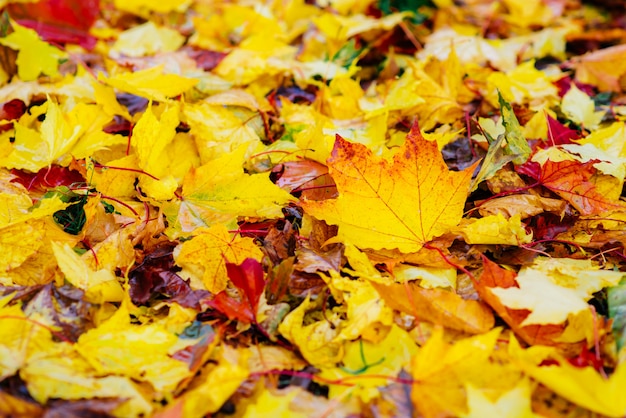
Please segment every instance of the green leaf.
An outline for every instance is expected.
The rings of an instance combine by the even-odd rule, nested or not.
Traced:
[[[486,155],[483,161],[479,172],[473,181],[470,191],[474,191],[480,183],[491,178],[502,168],[508,163],[514,160],[514,156],[506,154],[506,148],[502,146],[505,141],[505,135],[499,135],[497,140],[493,140],[489,134],[485,132],[487,138],[489,143],[489,147]]]
[[[626,344],[626,281],[623,280],[620,285],[608,288],[608,308],[609,318],[613,320],[612,330],[617,344],[618,351],[622,349]]]
[[[65,209],[58,211],[53,214],[53,218],[57,224],[61,226],[66,233],[74,235],[78,235],[86,223],[86,215],[84,209],[84,207],[88,199],[86,195],[78,196],[71,199],[72,204]]]
[[[505,154],[513,156],[513,163],[517,165],[522,164],[527,161],[531,153],[531,149],[526,139],[523,134],[521,126],[515,115],[511,105],[503,98],[498,90],[498,95],[502,118],[505,131],[506,145],[504,150]]]
[[[378,3],[378,8],[385,16],[395,12],[412,12],[414,15],[412,19],[413,23],[419,24],[425,21],[428,16],[420,12],[420,9],[424,7],[434,7],[434,3],[430,0],[380,0]]]

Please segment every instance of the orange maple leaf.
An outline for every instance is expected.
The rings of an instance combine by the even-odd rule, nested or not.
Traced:
[[[376,156],[364,145],[347,141],[337,135],[331,156],[328,160],[329,172],[335,181],[339,192],[338,198],[321,201],[303,201],[302,205],[307,213],[330,224],[340,226],[336,240],[350,242],[362,248],[375,249],[397,249],[404,253],[417,252],[434,237],[444,234],[460,222],[475,164],[461,172],[448,171],[436,143],[428,141],[421,135],[418,124],[414,123],[403,146],[397,151],[392,162]]]
[[[474,300],[465,300],[454,292],[441,289],[427,289],[420,287],[415,281],[403,284],[395,283],[387,285],[372,281],[371,283],[388,306],[426,321],[471,334],[485,333],[494,327],[494,317],[491,309],[484,304]]]
[[[626,208],[621,202],[613,200],[600,191],[594,177],[597,171],[593,166],[597,161],[591,161],[583,163],[576,161],[563,161],[555,162],[548,159],[541,167],[541,173],[540,178],[541,184],[557,194],[567,201],[583,215],[593,215],[611,211],[622,210]]]
[[[582,163],[574,160],[555,161],[547,160],[543,163],[530,162],[516,168],[519,173],[528,175],[536,179],[538,184],[542,185],[555,193],[570,204],[583,215],[593,215],[626,209],[624,203],[611,196],[616,193],[608,193],[607,184],[594,165],[599,161],[593,160]]]

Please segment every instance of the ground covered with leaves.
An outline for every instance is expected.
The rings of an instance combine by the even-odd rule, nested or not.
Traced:
[[[626,167],[626,17],[621,1],[537,0],[232,1],[172,0],[4,1],[0,36],[0,415],[15,417],[53,416],[188,417],[217,416],[370,417],[620,417],[626,414],[626,232],[626,204],[622,196]]]

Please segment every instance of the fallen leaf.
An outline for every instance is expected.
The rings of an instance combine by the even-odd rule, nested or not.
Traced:
[[[334,381],[351,381],[357,384],[356,388],[339,384],[330,385],[329,397],[334,398],[344,396],[348,394],[359,397],[363,402],[369,402],[379,396],[379,390],[383,387],[387,386],[390,382],[387,376],[397,376],[401,370],[406,370],[410,368],[412,358],[418,353],[418,347],[409,334],[396,325],[392,325],[389,331],[382,340],[374,342],[364,341],[360,339],[345,343],[345,353],[341,367],[327,368],[322,368],[319,376]]]
[[[111,49],[112,52],[132,57],[138,57],[163,52],[169,52],[177,50],[183,44],[185,40],[183,36],[175,30],[165,27],[158,27],[153,21],[149,21],[141,25],[136,26],[123,32],[118,36],[117,40]]]
[[[567,117],[584,128],[589,130],[596,129],[606,113],[602,111],[598,112],[595,111],[595,104],[591,98],[583,92],[573,83],[571,87],[563,97],[561,105],[561,109]]]
[[[26,28],[14,22],[12,24],[13,32],[10,34],[0,39],[0,44],[19,51],[16,61],[18,68],[18,76],[24,81],[36,80],[41,73],[52,77],[59,74],[58,69],[59,61],[67,56],[65,53],[42,40],[35,30]]]
[[[226,227],[218,224],[208,229],[202,229],[196,230],[196,236],[190,240],[183,243],[175,250],[174,257],[178,265],[192,272],[201,279],[205,287],[213,293],[218,293],[226,288],[228,277],[226,263],[242,263],[246,258],[261,259],[263,254],[251,238],[245,238],[237,237],[232,239]]]
[[[298,395],[299,389],[293,389],[280,391],[280,393],[272,393],[266,390],[261,393],[249,407],[245,410],[244,418],[250,418],[270,414],[276,416],[287,416],[299,418],[303,418],[309,415],[307,415],[293,410],[291,404],[296,396]]]
[[[62,246],[52,241],[52,248],[60,268],[66,279],[76,287],[85,291],[85,301],[92,303],[101,304],[107,302],[121,302],[124,297],[124,292],[116,277],[107,269],[103,269],[95,271],[89,268],[84,260],[77,254],[73,250],[68,244]]]
[[[605,287],[618,284],[623,275],[619,272],[602,271],[592,264],[591,260],[553,259],[538,258],[533,265],[520,270],[515,280],[519,287],[495,288],[489,290],[498,297],[503,305],[515,309],[527,309],[531,311],[521,324],[522,326],[536,324],[559,324],[564,322],[569,316],[588,309],[587,300],[591,298],[594,293]],[[559,300],[558,304],[551,303],[552,300]]]
[[[190,372],[186,364],[169,356],[169,351],[177,341],[177,336],[167,331],[163,325],[153,324],[142,326],[131,324],[129,309],[130,300],[125,299],[120,307],[112,316],[97,327],[90,330],[81,335],[74,347],[77,353],[101,375],[112,375],[125,376],[131,379],[150,383],[158,391],[171,391],[184,379],[189,376]]]
[[[188,232],[194,228],[211,226],[217,223],[231,224],[239,217],[259,217],[274,218],[282,216],[281,206],[293,200],[291,196],[270,181],[268,175],[264,173],[254,174],[245,174],[241,163],[246,149],[240,147],[237,151],[223,156],[188,172],[183,181],[182,190],[182,201],[162,205],[171,221],[170,227],[180,228],[183,232]]]
[[[469,300],[465,300],[451,291],[440,289],[425,289],[412,282],[401,284],[383,284],[375,282],[371,282],[383,299],[391,308],[399,310],[407,314],[415,316],[418,320],[422,320],[472,334],[484,333],[493,327],[494,318],[490,309],[480,302]]]
[[[563,332],[563,326],[551,324],[541,325],[521,325],[530,313],[530,309],[512,309],[504,305],[495,293],[491,292],[495,288],[504,289],[513,288],[517,288],[516,273],[512,271],[501,268],[495,263],[483,256],[483,272],[475,283],[476,289],[482,300],[491,306],[494,310],[511,328],[516,334],[526,342],[533,345],[538,344],[551,345],[555,345],[555,339],[561,336]]]
[[[122,91],[157,101],[165,102],[170,98],[175,97],[187,91],[197,84],[198,80],[193,79],[174,74],[164,74],[164,70],[163,65],[133,72],[122,73],[108,77],[99,72],[98,76],[98,80],[118,89]]]
[[[463,220],[457,230],[464,238],[467,243],[472,244],[486,244],[519,245],[528,244],[532,241],[532,233],[527,233],[521,222],[521,215],[515,215],[507,219],[502,214],[498,213],[497,215],[490,215],[477,219],[473,219]]]
[[[523,219],[547,212],[553,213],[560,216],[564,213],[567,205],[563,200],[545,197],[529,194],[521,194],[516,195],[499,197],[480,203],[479,212],[483,217],[490,215],[496,215],[501,214],[507,219],[515,216],[519,216]]]
[[[263,270],[261,264],[256,260],[252,258],[247,258],[240,264],[226,263],[226,268],[229,279],[239,291],[239,300],[235,299],[228,295],[226,291],[222,291],[215,296],[212,300],[208,302],[211,306],[227,315],[228,318],[238,320],[245,323],[257,323],[257,315],[259,300],[265,289],[265,283]]]
[[[486,363],[494,347],[500,332],[497,328],[485,334],[463,339],[453,344],[446,343],[443,339],[443,333],[441,328],[436,328],[434,333],[413,359],[412,363],[411,374],[415,382],[411,390],[411,398],[418,411],[427,418],[448,415],[461,415],[467,411],[465,385],[481,373],[481,366]]]
[[[604,378],[592,367],[576,367],[561,359],[555,361],[550,365],[541,365],[531,360],[530,353],[526,353],[519,347],[519,343],[515,343],[512,348],[523,370],[535,380],[548,387],[560,395],[572,402],[597,413],[612,417],[618,417],[623,416],[626,410],[626,401],[621,395],[621,388],[626,378],[626,368],[619,366],[609,378]],[[537,351],[530,347],[529,352]]]
[[[548,159],[538,168],[537,172],[523,166],[518,168],[518,171],[524,174],[528,174],[537,179],[539,183],[557,194],[577,209],[582,215],[592,215],[607,212],[623,210],[624,206],[620,201],[607,197],[606,193],[601,193],[602,181],[593,165],[594,161],[583,163],[568,160],[556,162]]]
[[[339,225],[337,240],[350,242],[362,248],[381,249],[397,249],[404,253],[417,252],[431,239],[444,233],[459,223],[474,166],[460,172],[449,172],[446,167],[435,143],[423,140],[418,125],[414,124],[402,148],[398,150],[392,163],[376,157],[363,145],[351,143],[338,136],[329,163],[330,173],[337,185],[339,198],[319,202],[303,200],[302,205],[307,213],[334,225]],[[363,213],[358,208],[368,208]]]
[[[464,416],[468,418],[478,418],[490,416],[496,416],[504,418],[533,418],[539,416],[534,413],[531,408],[531,383],[526,379],[522,379],[517,386],[495,399],[491,399],[486,393],[470,385],[466,386],[469,412]]]
[[[571,61],[576,70],[576,79],[583,83],[587,83],[598,86],[601,90],[619,92],[624,90],[622,82],[623,77],[626,72],[626,67],[622,59],[626,52],[626,45],[616,45],[610,47],[601,49],[579,56],[573,57]]]

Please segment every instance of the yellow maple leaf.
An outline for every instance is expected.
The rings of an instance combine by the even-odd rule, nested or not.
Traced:
[[[188,7],[192,0],[163,0],[156,2],[149,0],[113,0],[116,8],[143,16],[144,15],[148,16],[150,11],[153,11],[159,13],[166,13],[174,11],[184,11]]]
[[[499,327],[484,334],[456,341],[453,345],[444,341],[442,328],[438,327],[413,359],[412,376],[416,382],[412,388],[411,397],[418,410],[427,418],[451,415],[460,415],[467,411],[466,401],[465,384],[483,380],[488,361],[500,332]]]
[[[158,53],[171,52],[176,50],[184,43],[185,39],[178,31],[165,27],[157,26],[153,21],[149,21],[141,25],[135,26],[121,33],[112,48],[111,52],[133,57],[139,57]]]
[[[14,195],[13,199],[7,194],[8,201],[4,207],[4,219],[0,219],[0,268],[0,272],[7,274],[18,274],[19,267],[31,258],[38,258],[42,261],[47,258],[42,254],[47,252],[48,241],[46,237],[50,232],[50,225],[46,222],[47,218],[57,211],[66,208],[67,204],[63,202],[57,197],[41,200],[37,206],[28,205],[24,199],[20,199],[19,195]],[[18,284],[27,284],[29,279],[24,278],[24,282]],[[40,276],[39,280],[48,280]],[[7,285],[14,284],[7,281]]]
[[[379,388],[391,383],[387,376],[396,376],[402,369],[409,370],[412,358],[418,354],[418,347],[409,333],[394,324],[383,340],[375,342],[370,342],[360,339],[345,342],[345,354],[343,358],[341,367],[322,368],[319,376],[327,379],[355,383],[357,388],[341,385],[330,385],[329,398],[341,398],[342,394],[348,392],[357,396],[366,403],[379,396]]]
[[[479,219],[468,219],[461,223],[458,229],[468,244],[489,244],[518,245],[527,244],[532,241],[532,233],[527,233],[521,223],[521,215],[517,214],[507,219],[500,213],[493,215],[489,215]]]
[[[518,25],[525,28],[534,25],[547,25],[556,17],[555,14],[549,6],[540,0],[504,0],[503,2],[508,10],[508,13],[505,15],[505,19],[513,25]]]
[[[126,376],[108,375],[103,375],[97,372],[85,358],[69,344],[65,343],[48,346],[45,351],[38,350],[38,355],[32,355],[28,362],[20,371],[20,376],[25,382],[29,393],[37,402],[44,404],[50,399],[76,400],[109,397],[127,400],[115,410],[115,415],[129,417],[145,416],[153,411],[153,406],[145,389]],[[116,337],[111,339],[116,342]]]
[[[233,151],[245,145],[252,150],[256,149],[260,144],[260,137],[251,124],[247,123],[246,119],[241,118],[235,111],[220,104],[211,104],[203,103],[186,105],[183,110],[186,121],[196,133],[195,141],[202,162],[206,163],[222,155]]]
[[[124,299],[123,303],[113,316],[94,328],[82,334],[74,347],[89,364],[102,375],[115,374],[150,383],[157,391],[171,391],[185,378],[191,373],[186,364],[169,356],[170,349],[176,344],[178,337],[174,334],[167,331],[164,325],[154,323],[145,325],[139,325],[131,324],[129,311],[130,299]]]
[[[58,66],[61,59],[66,58],[67,54],[49,44],[41,39],[35,30],[24,27],[12,21],[13,32],[5,37],[0,39],[0,44],[19,51],[16,62],[18,69],[18,75],[22,81],[27,81],[36,80],[40,74],[53,76],[58,74]]]
[[[521,322],[522,326],[534,324],[561,324],[570,316],[590,308],[587,302],[592,296],[594,292],[600,291],[604,287],[617,285],[623,276],[620,272],[601,270],[589,260],[559,259],[538,258],[532,266],[522,268],[516,278],[518,287],[501,288],[497,287],[491,288],[491,292],[496,295],[505,306],[515,309],[528,309],[532,312]],[[556,299],[560,303],[553,303]]]
[[[612,417],[622,417],[626,412],[626,399],[623,395],[623,389],[626,382],[626,368],[622,363],[610,378],[605,380],[593,367],[576,368],[566,361],[561,361],[559,365],[526,367],[525,370],[530,376],[570,401],[592,411]]]
[[[119,115],[128,120],[132,120],[132,117],[126,108],[119,103],[116,97],[113,87],[104,84],[95,80],[92,80],[92,85],[94,92],[94,97],[97,103],[102,106],[103,111],[110,116]]]
[[[260,394],[250,406],[245,410],[244,418],[253,418],[261,416],[287,417],[304,418],[309,416],[303,413],[294,411],[291,407],[292,402],[302,389],[297,387],[283,390],[275,393],[263,389]]]
[[[571,86],[566,94],[562,97],[561,109],[568,118],[587,129],[592,130],[598,127],[606,112],[603,111],[595,112],[595,103],[589,96],[579,89],[573,82]]]
[[[91,303],[101,304],[107,302],[121,302],[124,297],[124,292],[120,284],[115,276],[110,270],[102,269],[95,271],[90,268],[87,264],[67,243],[62,245],[52,241],[51,245],[59,267],[69,282],[76,287],[85,291],[84,299]]]
[[[23,125],[19,122],[15,123],[15,140],[11,147],[11,151],[7,156],[0,160],[0,165],[9,168],[26,169],[33,172],[48,166],[60,158],[65,157],[76,143],[85,127],[74,123],[69,118],[54,101],[48,98],[46,105],[45,119],[41,124],[39,131]]]
[[[176,105],[165,108],[159,118],[153,113],[151,103],[133,128],[131,143],[135,148],[138,157],[139,169],[149,174],[140,176],[140,186],[147,195],[156,199],[165,200],[173,198],[178,185],[177,181],[167,172],[170,162],[169,156],[166,151],[176,135],[176,128],[179,123],[178,113],[180,109]]]
[[[217,293],[223,290],[226,286],[228,279],[225,262],[239,264],[247,258],[253,258],[260,261],[263,256],[261,251],[252,238],[232,237],[225,225],[217,224],[209,228],[201,228],[196,230],[193,238],[180,244],[174,252],[175,262],[186,270],[180,274],[184,276],[186,272],[191,273],[201,279],[207,289],[213,293]]]
[[[52,338],[49,330],[31,321],[23,311],[21,304],[7,305],[13,299],[13,295],[10,294],[0,299],[0,318],[2,322],[0,329],[0,379],[4,379],[15,374],[25,363],[30,356],[40,350],[48,348],[52,343]]]
[[[512,418],[534,418],[539,416],[533,413],[531,407],[531,394],[532,390],[531,385],[528,379],[521,379],[515,387],[508,391],[500,395],[497,399],[493,399],[484,391],[477,388],[472,385],[467,385],[467,400],[469,412],[462,417],[466,418],[482,418],[489,417]]]
[[[99,192],[105,195],[117,198],[127,198],[135,196],[136,192],[134,184],[135,180],[139,175],[136,171],[138,168],[138,158],[136,154],[133,154],[109,161],[103,169],[92,170],[90,173],[90,180],[92,185],[96,187]]]
[[[185,392],[181,398],[183,412],[182,416],[187,417],[204,416],[211,413],[217,412],[228,399],[248,377],[250,373],[247,366],[248,354],[246,350],[230,350],[223,346],[216,359],[217,364],[209,364],[198,379],[194,387]]]
[[[514,359],[526,374],[569,401],[595,412],[611,417],[623,417],[626,413],[626,399],[623,395],[623,389],[626,382],[626,368],[623,363],[619,364],[611,376],[607,379],[592,367],[575,367],[565,359],[556,357],[558,364],[544,365],[540,363],[551,355],[555,356],[554,350],[548,347],[540,346],[531,347],[525,350],[521,348],[518,341],[512,338],[509,345],[509,351]]]
[[[344,350],[343,341],[337,342],[335,339],[339,332],[336,325],[340,324],[340,315],[334,312],[325,311],[325,320],[316,321],[305,325],[304,322],[305,315],[309,312],[318,308],[318,303],[310,300],[308,296],[297,308],[290,312],[280,324],[278,328],[281,335],[298,347],[300,352],[305,359],[311,364],[318,367],[333,367],[344,357]]]
[[[330,224],[339,225],[337,240],[350,242],[362,248],[378,249],[396,249],[405,253],[417,252],[431,239],[446,232],[457,225],[461,219],[474,166],[460,172],[449,172],[435,143],[426,141],[421,135],[418,127],[415,123],[404,144],[395,155],[392,163],[374,156],[371,151],[362,145],[348,142],[338,136],[331,157],[328,161],[329,171],[338,186],[339,198],[319,202],[304,200],[302,205],[307,213]]]
[[[346,307],[346,320],[339,325],[340,332],[335,339],[336,341],[347,340],[353,340],[361,336],[367,340],[378,340],[377,332],[379,328],[389,327],[393,322],[393,312],[383,301],[377,291],[367,280],[355,280],[341,276],[336,272],[331,270],[328,285],[336,301],[343,302]]]
[[[257,217],[274,218],[282,216],[281,207],[294,199],[291,195],[280,188],[270,181],[268,173],[250,174],[244,173],[242,164],[245,153],[245,147],[241,146],[238,150],[222,156],[188,172],[183,181],[182,190],[182,200],[163,205],[171,227],[188,233],[197,227],[205,227],[220,223],[232,223],[239,217]]]
[[[534,64],[534,60],[530,60],[515,67],[509,71],[503,72],[495,72],[489,75],[487,80],[488,86],[487,99],[496,107],[498,103],[498,97],[497,92],[500,92],[502,96],[507,102],[516,103],[522,103],[525,101],[556,100],[557,94],[557,90],[550,77],[543,72],[535,68]]]
[[[146,69],[132,72],[122,73],[108,77],[105,76],[101,73],[98,74],[98,80],[103,82],[122,91],[152,100],[164,102],[169,98],[178,96],[187,91],[197,84],[198,80],[185,77],[175,74],[163,74],[163,64]]]

